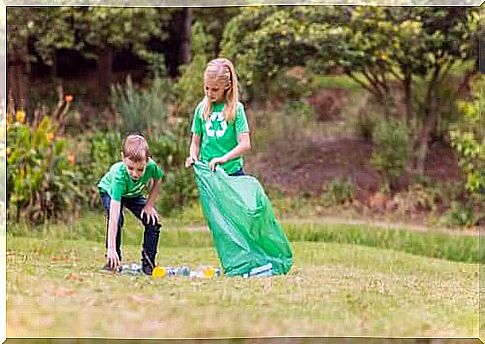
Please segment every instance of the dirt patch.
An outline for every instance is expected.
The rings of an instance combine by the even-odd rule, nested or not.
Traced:
[[[327,183],[335,179],[345,180],[350,179],[356,188],[356,198],[366,201],[373,194],[378,191],[382,182],[382,178],[372,166],[370,162],[372,151],[372,144],[366,140],[355,137],[341,137],[325,138],[310,138],[291,143],[284,141],[273,143],[268,151],[248,156],[246,160],[248,172],[260,177],[263,183],[284,193],[289,196],[303,195],[316,196],[320,194],[325,187]],[[431,145],[427,161],[425,175],[434,181],[446,182],[459,181],[461,177],[456,156],[451,148],[440,145]],[[411,180],[411,175],[405,175],[400,181],[399,185],[404,188]]]

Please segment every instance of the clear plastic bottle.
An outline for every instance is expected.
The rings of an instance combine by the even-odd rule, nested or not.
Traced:
[[[193,271],[190,272],[190,277],[203,278],[210,278],[217,277],[221,276],[221,269],[219,268],[215,268],[211,266],[200,266],[197,270]]]
[[[186,277],[190,276],[190,272],[191,272],[190,268],[187,266],[181,266],[176,268],[175,269],[175,275],[177,276],[181,276]]]

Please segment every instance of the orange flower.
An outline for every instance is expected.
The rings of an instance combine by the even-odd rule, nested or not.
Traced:
[[[22,110],[18,110],[16,113],[16,121],[20,123],[24,123],[25,121],[26,115],[24,111]]]
[[[74,165],[76,161],[76,157],[74,153],[73,155],[72,153],[68,155],[67,158],[68,162],[72,165]]]
[[[46,133],[46,139],[48,143],[52,143],[54,139],[54,134],[50,132]]]
[[[69,103],[73,101],[73,95],[65,95],[65,96],[64,98],[67,103]]]

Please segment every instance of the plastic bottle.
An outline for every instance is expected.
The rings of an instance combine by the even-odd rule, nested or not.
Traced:
[[[176,268],[175,269],[175,275],[177,276],[181,276],[186,277],[190,276],[190,272],[191,272],[189,267],[187,266],[181,266]]]
[[[208,278],[219,277],[221,274],[221,269],[219,268],[215,268],[211,266],[200,266],[197,270],[193,271],[190,272],[190,277],[203,278]]]

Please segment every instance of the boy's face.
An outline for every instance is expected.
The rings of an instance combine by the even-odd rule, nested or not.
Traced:
[[[224,101],[224,92],[225,94],[224,82],[214,77],[206,77],[204,81],[204,83],[205,93],[210,102],[215,103],[220,103]]]
[[[130,176],[133,180],[138,180],[143,174],[144,173],[147,162],[145,161],[140,161],[136,162],[128,158],[123,158],[123,160],[126,166],[128,172]]]

